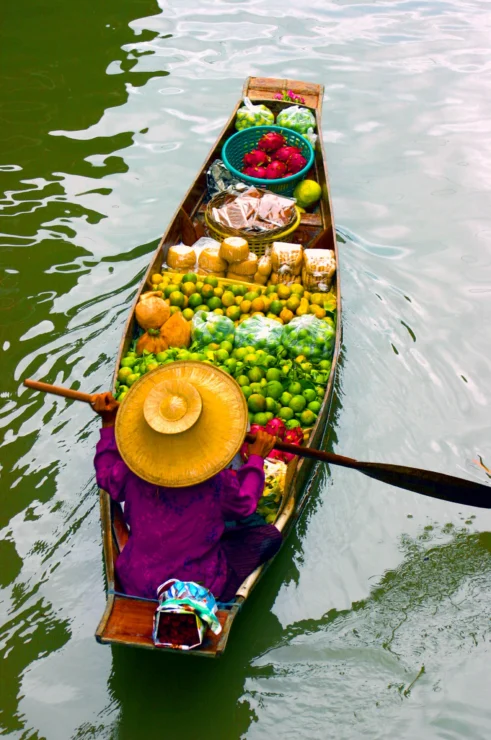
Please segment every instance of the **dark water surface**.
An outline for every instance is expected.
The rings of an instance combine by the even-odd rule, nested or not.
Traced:
[[[0,514],[1,660],[0,735],[30,739],[177,737],[251,738],[491,738],[491,513],[431,501],[342,470],[318,470],[315,493],[304,518],[238,620],[226,655],[219,664],[98,646],[92,636],[105,604],[97,493],[91,464],[99,426],[89,409],[22,389],[21,380],[27,376],[95,391],[108,387],[126,313],[153,248],[229,113],[248,74],[303,79],[325,83],[324,129],[340,248],[345,322],[343,348],[328,448],[361,458],[405,463],[490,481],[472,461],[479,456],[491,467],[490,405],[491,217],[491,18],[489,2],[469,0],[359,2],[199,1],[106,0],[102,3],[20,0],[3,4],[0,84],[1,246],[0,320],[1,386]]]

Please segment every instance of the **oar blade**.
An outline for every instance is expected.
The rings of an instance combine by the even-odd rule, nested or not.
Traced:
[[[391,485],[431,497],[463,505],[491,509],[491,486],[457,477],[422,469],[410,468],[403,466],[380,463],[358,462],[356,468],[361,472],[375,479],[380,480]]]

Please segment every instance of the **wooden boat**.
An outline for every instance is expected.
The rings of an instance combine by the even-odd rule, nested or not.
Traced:
[[[127,596],[122,593],[115,574],[115,561],[129,537],[120,505],[111,500],[107,492],[100,490],[100,503],[107,587],[107,601],[105,610],[96,632],[96,639],[102,644],[118,644],[155,649],[152,639],[152,627],[156,601]],[[306,106],[314,112],[319,136],[316,145],[314,167],[309,177],[318,181],[322,189],[321,200],[315,212],[302,214],[301,223],[290,240],[309,246],[319,235],[315,246],[334,250],[337,264],[337,250],[325,155],[322,141],[321,118],[323,86],[299,81],[261,78],[247,78],[243,91],[252,101],[264,102],[277,114],[281,108],[292,104],[276,100],[274,95],[285,90],[291,90],[304,98]],[[124,332],[116,364],[115,380],[122,355],[127,351],[134,336],[135,325],[134,308],[141,292],[149,288],[151,275],[161,270],[169,246],[182,242],[192,245],[204,232],[204,197],[206,190],[206,172],[213,161],[219,158],[224,141],[235,132],[234,125],[236,113],[242,102],[241,98],[174,216],[153,257],[133,304]],[[302,512],[309,497],[308,479],[311,473],[312,461],[296,458],[288,465],[285,495],[275,524],[286,536]],[[201,647],[181,654],[186,655],[217,657],[224,652],[233,622],[267,566],[262,566],[249,576],[238,590],[232,603],[217,612],[223,631],[216,637],[209,630]],[[336,286],[338,301],[336,339],[331,371],[322,407],[307,444],[315,448],[321,444],[329,414],[341,337],[341,315],[339,271],[336,271]]]

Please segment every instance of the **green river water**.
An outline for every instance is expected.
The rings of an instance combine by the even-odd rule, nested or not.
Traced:
[[[164,737],[260,740],[264,738],[484,739],[491,737],[491,513],[437,502],[337,469],[318,469],[307,512],[236,622],[226,654],[219,663],[99,646],[92,637],[105,603],[97,489],[91,464],[100,425],[89,409],[21,388],[27,376],[94,391],[108,387],[128,307],[160,236],[251,74],[324,83],[324,132],[340,252],[344,316],[343,343],[327,448],[352,456],[425,467],[491,483],[475,458],[491,467],[490,417],[491,187],[490,5],[483,0],[308,0],[302,3],[252,0],[128,0],[75,3],[52,0],[18,0],[3,5],[0,88],[1,263],[0,294],[0,625],[0,735],[27,740]]]

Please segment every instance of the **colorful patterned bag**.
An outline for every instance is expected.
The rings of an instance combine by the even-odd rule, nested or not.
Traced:
[[[193,582],[184,582],[176,579],[172,579],[162,584],[157,590],[157,595],[159,603],[154,616],[153,631],[152,635],[155,646],[160,647],[168,647],[181,650],[188,650],[200,646],[208,627],[215,634],[219,634],[222,628],[216,615],[217,609],[216,600],[209,590]]]

